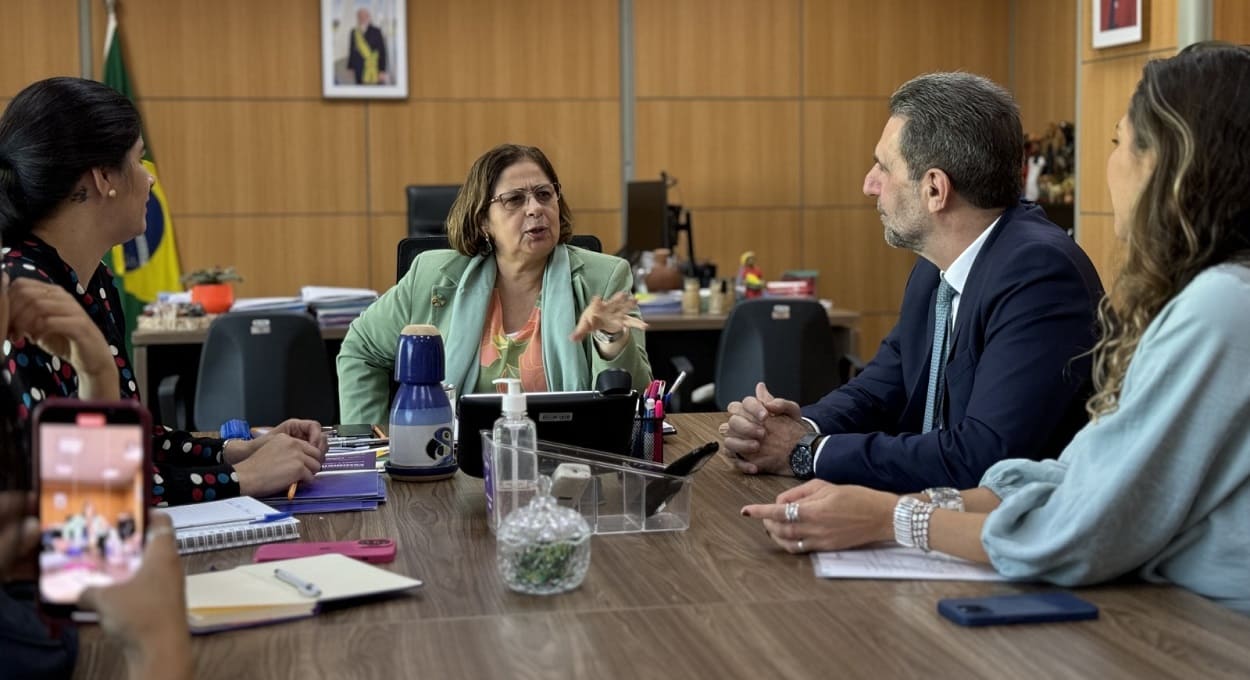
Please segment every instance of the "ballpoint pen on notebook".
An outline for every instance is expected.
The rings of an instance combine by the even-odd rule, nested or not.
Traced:
[[[300,594],[309,597],[317,597],[321,595],[321,590],[313,583],[301,579],[292,573],[279,568],[275,568],[273,573],[277,579],[294,587],[298,590]]]
[[[275,513],[268,513],[261,517],[251,520],[251,524],[271,523],[271,522],[283,520],[291,517],[291,514],[287,512],[277,512]]]

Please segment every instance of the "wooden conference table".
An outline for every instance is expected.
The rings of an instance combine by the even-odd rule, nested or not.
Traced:
[[[496,574],[494,541],[486,526],[482,482],[460,474],[448,481],[425,484],[390,483],[390,500],[375,512],[301,516],[303,540],[343,540],[361,537],[394,537],[400,546],[396,562],[382,566],[424,580],[425,586],[407,595],[321,613],[311,619],[196,638],[192,644],[198,678],[717,678],[902,677],[957,678],[1051,677],[1060,678],[1250,677],[1250,620],[1178,588],[1128,584],[1083,589],[1078,593],[1101,608],[1099,621],[970,629],[954,625],[935,613],[937,599],[1031,591],[1042,586],[988,583],[824,580],[815,578],[810,560],[775,549],[758,522],[738,515],[741,505],[772,497],[795,482],[779,477],[742,477],[718,457],[699,472],[694,485],[691,526],[687,531],[593,537],[590,571],[579,590],[548,598],[508,592]],[[123,677],[121,649],[91,628],[83,632],[77,678]],[[671,419],[678,429],[666,449],[672,457],[713,438],[724,414],[676,414]],[[251,547],[184,557],[189,573],[249,562]]]

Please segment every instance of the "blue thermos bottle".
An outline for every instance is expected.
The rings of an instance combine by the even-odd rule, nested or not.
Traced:
[[[398,338],[394,372],[394,378],[399,385],[392,404],[389,427],[390,449],[386,469],[393,479],[408,481],[430,481],[448,478],[455,474],[457,465],[453,450],[453,410],[442,383],[445,373],[443,346],[439,331],[433,325],[407,325]]]

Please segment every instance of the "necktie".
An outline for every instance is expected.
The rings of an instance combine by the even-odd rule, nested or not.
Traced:
[[[947,355],[947,337],[951,307],[954,290],[943,278],[937,290],[935,309],[935,322],[922,433],[934,429],[937,425],[940,407],[943,397],[944,371]]]

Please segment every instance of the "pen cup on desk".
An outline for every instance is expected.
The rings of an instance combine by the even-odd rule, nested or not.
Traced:
[[[636,416],[631,441],[631,455],[636,458],[663,463],[663,428],[664,418],[662,414],[658,416],[650,415]]]

